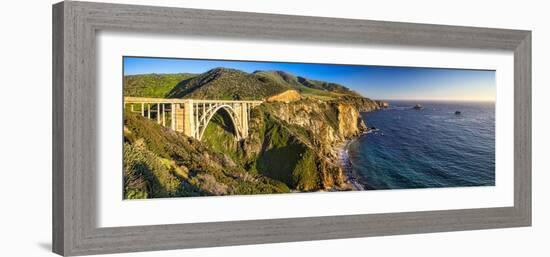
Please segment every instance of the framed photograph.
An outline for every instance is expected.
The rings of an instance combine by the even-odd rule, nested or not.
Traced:
[[[405,234],[531,226],[531,31],[264,14],[67,1],[53,5],[53,251],[61,255],[80,255]]]

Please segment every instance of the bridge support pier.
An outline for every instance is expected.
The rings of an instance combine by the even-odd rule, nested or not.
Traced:
[[[161,108],[162,122],[162,126],[165,127],[166,125],[165,109],[165,104],[161,104]]]
[[[183,133],[187,136],[191,137],[195,137],[195,120],[194,109],[193,100],[189,100],[185,102],[184,101],[182,120],[183,118]]]
[[[176,126],[176,105],[178,104],[172,103],[170,108],[171,120],[171,129],[175,131],[177,131]]]
[[[174,111],[173,111],[175,126],[175,131],[180,132],[184,132],[184,110],[182,104],[176,103],[178,104],[174,104]]]

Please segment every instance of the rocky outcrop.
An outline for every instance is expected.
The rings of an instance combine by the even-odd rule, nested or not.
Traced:
[[[272,178],[285,182],[289,187],[303,191],[330,190],[344,190],[351,189],[340,163],[337,149],[334,147],[341,144],[347,139],[354,137],[366,130],[366,126],[360,117],[358,109],[348,101],[322,101],[310,99],[303,99],[288,104],[277,102],[265,103],[260,106],[251,121],[251,129],[250,138],[245,140],[246,150],[250,158],[256,158],[256,164],[263,164],[256,166],[260,173]]]
[[[281,102],[288,103],[300,100],[301,98],[301,96],[298,91],[294,90],[289,90],[282,92],[282,93],[271,96],[266,99],[267,102]]]
[[[366,126],[364,122],[360,117],[359,113],[356,107],[346,103],[337,103],[338,113],[338,130],[339,134],[343,136],[344,138],[348,138],[356,136],[366,130]]]
[[[368,112],[378,110],[382,108],[384,108],[384,102],[380,101],[376,101],[369,98],[353,96],[346,95],[341,97],[336,101],[340,102],[344,102],[352,105],[360,112]]]
[[[375,100],[377,104],[378,104],[380,108],[387,108],[389,107],[389,103],[384,101],[379,100]]]
[[[299,126],[308,131],[314,137],[318,140],[328,144],[343,140],[357,135],[364,130],[365,125],[360,117],[358,109],[354,104],[344,101],[330,101],[330,102],[311,99],[306,99],[289,104],[275,103],[266,104],[266,110],[282,121],[286,123]]]

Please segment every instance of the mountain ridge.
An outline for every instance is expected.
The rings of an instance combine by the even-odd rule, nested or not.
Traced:
[[[304,96],[324,100],[336,99],[342,96],[364,97],[358,93],[343,85],[336,83],[310,79],[279,70],[259,70],[249,73],[237,69],[218,67],[199,74],[185,73],[163,74],[141,74],[124,76],[124,96],[175,98],[190,98],[228,100],[263,100],[290,90],[295,90]],[[148,87],[145,85],[154,85]]]

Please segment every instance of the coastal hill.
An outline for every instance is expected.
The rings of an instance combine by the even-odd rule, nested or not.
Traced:
[[[282,71],[256,71],[253,73],[257,76],[271,80],[287,86],[298,91],[304,96],[327,100],[328,99],[333,99],[345,95],[361,97],[359,94],[340,84],[308,79],[303,77],[298,76]]]
[[[265,98],[265,97],[277,94],[289,89],[288,85],[267,79],[263,79],[253,74],[246,73],[235,69],[220,68],[216,68],[185,81],[181,82],[166,95],[169,98],[183,98],[206,99],[231,100],[256,100]]]
[[[124,89],[123,87],[124,96],[146,97],[165,98],[169,92],[180,83],[197,76],[196,74],[182,73],[178,73],[176,74],[148,74],[130,75],[124,76]]]
[[[179,196],[278,193],[295,191],[344,190],[353,190],[339,159],[340,148],[345,142],[366,130],[366,125],[360,117],[359,112],[379,110],[384,103],[366,98],[342,85],[304,78],[280,71],[258,71],[251,73],[225,68],[217,68],[201,74],[154,74],[126,76],[124,80],[124,95],[129,96],[240,100],[270,100],[251,110],[249,129],[249,137],[239,141],[234,138],[234,127],[228,114],[223,111],[216,113],[207,127],[203,139],[199,141],[164,127],[135,113],[125,112],[124,117],[125,158],[124,163],[125,198],[147,198]]]
[[[234,69],[222,68],[215,68],[204,73],[198,74],[181,73],[177,74],[154,74],[132,75],[124,77],[124,96],[149,97],[184,98],[230,100],[260,100],[290,90],[296,90],[305,96],[325,100],[335,99],[341,96],[350,96],[361,97],[359,94],[340,84],[307,79],[281,71],[257,71],[249,73]]]

